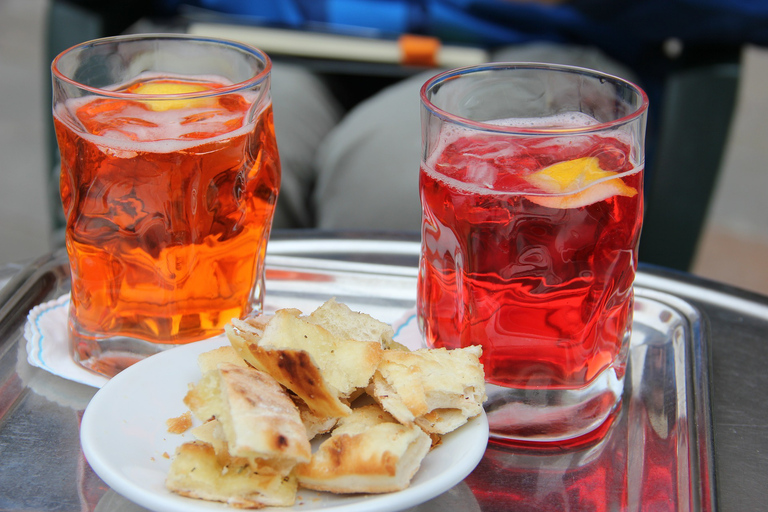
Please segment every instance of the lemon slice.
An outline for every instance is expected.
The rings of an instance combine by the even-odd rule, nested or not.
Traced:
[[[132,93],[146,95],[163,95],[182,94],[209,91],[211,88],[201,84],[196,84],[158,81],[154,82],[142,83],[131,90]],[[165,111],[175,109],[204,107],[212,104],[212,98],[202,98],[200,99],[156,100],[147,100],[143,101],[152,111]]]
[[[533,173],[525,178],[528,182],[548,194],[559,194],[557,195],[535,195],[525,196],[531,201],[542,206],[561,209],[582,207],[604,200],[615,195],[631,197],[637,194],[637,190],[627,185],[619,178],[614,178],[618,173],[601,169],[597,157],[584,157],[576,159],[557,163]]]

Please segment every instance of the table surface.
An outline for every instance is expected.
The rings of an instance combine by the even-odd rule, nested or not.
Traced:
[[[73,384],[22,363],[25,357],[23,331],[27,312],[36,305],[68,291],[66,256],[61,251],[22,266],[11,267],[0,275],[0,468],[0,510],[18,511],[143,510],[108,489],[89,467],[80,450],[78,423],[94,389]],[[760,510],[768,503],[768,371],[768,298],[681,273],[641,265],[636,284],[648,290],[654,290],[678,297],[700,312],[708,343],[709,377],[711,410],[699,418],[711,419],[714,444],[713,467],[715,503],[697,504],[696,510]],[[335,248],[366,239],[385,243],[392,250],[360,252],[339,249],[322,256],[339,264],[364,262],[393,268],[408,279],[414,279],[417,262],[417,238],[399,234],[322,233],[298,231],[275,234],[274,239],[300,245],[309,240],[329,240]],[[480,489],[476,481],[469,479],[462,485],[416,509],[421,510],[467,510],[466,496],[477,510],[508,510],[507,506],[493,497],[493,485]],[[415,291],[409,289],[386,298],[389,303],[408,306]],[[574,510],[567,501],[554,501],[553,509]],[[498,485],[502,485],[507,468],[497,469]],[[677,510],[677,505],[668,503],[657,510]],[[43,382],[56,393],[39,392]],[[630,498],[621,508],[632,509],[635,502]],[[502,460],[487,454],[488,461]],[[486,473],[491,463],[484,460]]]

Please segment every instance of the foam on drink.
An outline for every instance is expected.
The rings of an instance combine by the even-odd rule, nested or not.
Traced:
[[[185,151],[200,145],[202,138],[206,143],[222,141],[242,135],[253,130],[253,124],[261,112],[246,112],[231,103],[256,104],[257,92],[239,91],[235,93],[222,93],[217,90],[234,84],[222,76],[197,76],[192,83],[207,87],[209,96],[201,90],[201,98],[177,99],[177,94],[164,99],[162,94],[155,95],[125,94],[119,97],[88,96],[70,99],[56,108],[55,117],[107,152],[112,155],[124,154],[128,157],[138,152],[167,153]],[[129,83],[110,87],[104,90],[122,93],[129,91],[136,84],[152,83],[158,76],[146,74]],[[153,102],[160,104],[167,102],[175,105],[171,108],[155,110],[151,107]],[[182,77],[171,77],[183,83]]]
[[[499,133],[488,132],[480,136],[474,128],[453,124],[444,124],[441,128],[440,138],[433,151],[427,158],[425,167],[434,179],[441,180],[450,186],[465,189],[474,193],[493,194],[507,194],[565,196],[580,192],[604,182],[640,172],[643,164],[629,161],[631,153],[621,154],[628,162],[619,164],[612,162],[610,171],[617,174],[579,184],[580,186],[560,192],[543,190],[524,179],[517,180],[510,178],[513,173],[523,178],[547,166],[539,162],[533,166],[520,164],[516,166],[499,165],[498,160],[506,159],[517,153],[536,151],[542,154],[559,154],[563,160],[572,160],[568,156],[585,155],[594,144],[594,136],[589,131],[575,135],[569,132],[599,126],[599,122],[589,115],[579,112],[567,112],[556,115],[539,118],[511,118],[486,121],[482,124],[501,127]],[[618,130],[608,131],[602,130],[605,136],[629,147],[630,139],[625,133]],[[452,150],[461,153],[462,168],[445,163],[445,155]],[[594,196],[604,198],[613,194],[599,190]],[[591,156],[600,156],[601,147],[596,147]],[[519,129],[519,144],[516,146],[515,129]],[[541,131],[538,137],[533,137],[529,131]],[[466,141],[461,149],[453,148]]]

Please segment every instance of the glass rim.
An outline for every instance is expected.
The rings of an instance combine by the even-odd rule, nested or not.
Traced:
[[[541,62],[494,62],[457,68],[444,71],[432,77],[423,84],[420,90],[420,98],[422,105],[428,109],[431,113],[446,120],[472,129],[511,135],[537,136],[535,135],[549,136],[557,134],[578,134],[605,131],[634,121],[647,112],[649,105],[649,98],[644,90],[632,82],[614,75],[588,68],[570,65],[556,64]],[[531,128],[508,126],[479,121],[474,121],[447,111],[437,106],[429,100],[427,94],[434,86],[452,79],[483,71],[504,70],[515,70],[513,69],[546,70],[586,75],[601,79],[608,79],[623,85],[637,94],[641,100],[639,105],[633,112],[611,121],[599,122],[593,125],[575,127],[571,128],[563,127],[544,128],[536,127]]]
[[[265,52],[255,47],[239,42],[227,39],[186,34],[148,33],[113,36],[94,39],[82,42],[68,48],[59,53],[53,60],[51,64],[51,73],[54,78],[75,87],[99,96],[122,99],[154,101],[189,99],[195,99],[220,96],[251,88],[265,80],[271,72],[272,66],[271,60]],[[163,94],[146,94],[116,91],[83,84],[65,75],[59,68],[59,61],[75,51],[79,51],[88,46],[97,46],[128,41],[153,40],[164,40],[193,41],[207,43],[214,43],[241,50],[254,56],[264,63],[264,68],[249,79],[214,89],[210,90],[194,92]]]

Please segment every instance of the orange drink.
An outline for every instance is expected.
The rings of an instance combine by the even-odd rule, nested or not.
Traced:
[[[75,356],[84,366],[108,375],[165,346],[187,343],[219,334],[229,320],[260,311],[263,292],[263,262],[280,182],[280,170],[269,91],[270,62],[260,51],[229,43],[172,36],[143,36],[94,41],[69,50],[54,60],[54,121],[61,158],[60,186],[66,221],[66,241],[72,276],[69,328]],[[82,62],[105,61],[120,54],[122,70],[95,86],[82,83]],[[195,61],[183,61],[186,54],[195,54]],[[133,75],[129,62],[140,71]],[[226,69],[240,67],[239,74]],[[151,38],[156,46],[146,46]]]

